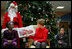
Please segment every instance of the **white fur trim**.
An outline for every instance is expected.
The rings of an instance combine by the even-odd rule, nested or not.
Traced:
[[[10,5],[11,8],[11,6],[15,6],[12,2]]]
[[[2,33],[6,30],[8,30],[8,28],[4,28],[6,29],[2,29],[1,33],[2,31]]]
[[[19,6],[14,6],[17,8]]]
[[[6,29],[2,29],[1,32],[2,33],[6,30],[8,30],[8,28],[4,28]],[[12,29],[17,31],[18,28],[14,28]]]

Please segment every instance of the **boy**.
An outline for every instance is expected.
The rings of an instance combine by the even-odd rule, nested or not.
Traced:
[[[8,22],[8,30],[5,30],[3,33],[3,47],[6,48],[18,48],[17,41],[18,39],[18,35],[16,30],[13,30],[14,25],[13,22]]]
[[[46,43],[45,42],[47,38],[48,34],[48,30],[44,27],[45,20],[44,19],[41,19],[37,20],[38,29],[37,27],[36,32],[34,38],[34,43],[33,44],[37,47],[35,48],[40,48],[41,45],[41,48],[46,48]]]
[[[63,48],[67,47],[68,43],[67,45],[68,42],[67,35],[65,32],[63,26],[60,30],[60,32],[61,33],[57,34],[56,40],[55,43],[56,41],[55,47],[58,48]]]

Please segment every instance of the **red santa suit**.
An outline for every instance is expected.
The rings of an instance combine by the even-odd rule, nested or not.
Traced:
[[[18,10],[17,10],[18,8],[17,8],[17,3],[16,2],[13,2],[10,4],[10,7],[8,8],[8,12],[5,14],[5,16],[4,16],[3,25],[2,25],[2,29],[5,29],[6,28],[6,26],[9,21],[13,21],[14,22],[14,28],[18,27],[18,28],[23,27],[22,18],[21,18],[21,15],[19,14]],[[15,7],[15,10],[16,12],[12,12],[13,10],[12,7]],[[19,47],[19,37],[18,37],[18,47]],[[9,10],[12,9],[12,11]],[[10,13],[11,12],[11,13]]]
[[[17,13],[17,3],[15,2],[13,2],[9,5],[12,6],[16,5],[15,6],[16,10],[16,16],[12,15],[14,16],[10,15],[9,16],[9,12],[6,13],[4,17],[2,28],[5,29],[6,27],[7,22],[12,21],[14,22],[14,28],[18,27],[20,27],[18,28],[23,27],[22,19],[20,14],[19,13],[18,11]],[[8,10],[11,8],[10,6],[9,9]]]

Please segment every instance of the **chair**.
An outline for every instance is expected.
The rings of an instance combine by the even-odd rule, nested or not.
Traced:
[[[33,39],[29,39],[29,47],[27,48],[31,48],[31,46],[34,40]],[[50,39],[47,39],[46,41],[49,46],[46,46],[46,48],[50,48]]]
[[[1,40],[2,44],[1,42],[3,48],[3,33],[1,31]],[[19,47],[19,38],[17,33],[18,42],[17,40],[18,44],[18,49]]]
[[[46,41],[49,46],[46,46],[46,48],[50,48],[50,39],[47,39]]]

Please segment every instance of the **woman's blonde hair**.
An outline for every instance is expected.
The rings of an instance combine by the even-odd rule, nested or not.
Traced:
[[[45,20],[43,19],[38,19],[37,22],[37,24],[44,25],[45,24]]]

